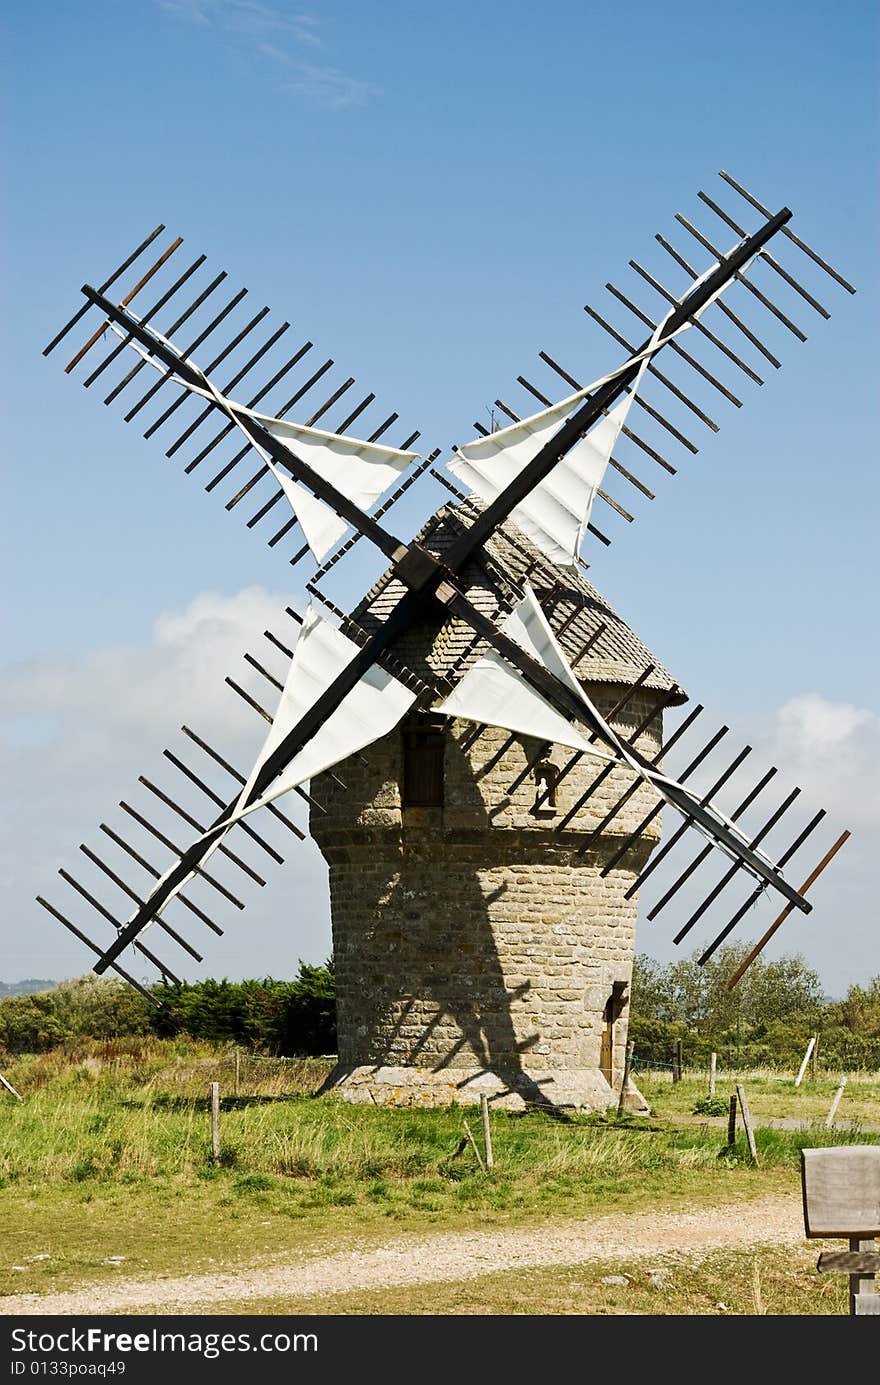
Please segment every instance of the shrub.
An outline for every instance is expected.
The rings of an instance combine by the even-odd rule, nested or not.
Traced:
[[[722,1097],[708,1095],[698,1099],[692,1109],[694,1114],[701,1114],[709,1116],[722,1116],[728,1114],[729,1104]]]
[[[124,1035],[143,1035],[149,1032],[152,1007],[146,999],[121,979],[88,974],[60,983],[49,995],[53,1001],[55,1013],[65,1032],[65,1037],[86,1037],[96,1039],[114,1039]]]
[[[337,1044],[335,980],[332,958],[323,966],[310,966],[301,962],[298,979],[290,986],[285,1013],[281,1052],[293,1056],[315,1056],[335,1052]]]
[[[38,993],[4,998],[0,1004],[0,1046],[9,1054],[43,1053],[59,1044],[65,1038],[65,1030],[55,1011],[53,992]]]
[[[210,980],[176,986],[165,985],[154,988],[162,1007],[151,1016],[152,1027],[162,1037],[180,1034],[216,1042],[228,1042],[285,1056],[310,1056],[334,1052],[336,1045],[335,984],[332,960],[320,967],[299,961],[299,975],[294,981],[281,981],[270,978],[238,982]]]
[[[321,967],[300,962],[298,976],[290,982],[268,978],[238,982],[209,979],[200,982],[155,986],[154,993],[161,1004],[158,1010],[123,981],[90,974],[62,982],[52,991],[0,998],[0,1050],[10,1054],[43,1053],[63,1044],[69,1049],[88,1039],[109,1042],[155,1034],[165,1038],[180,1035],[287,1056],[312,1056],[334,1052],[336,1045],[335,987],[332,961]]]

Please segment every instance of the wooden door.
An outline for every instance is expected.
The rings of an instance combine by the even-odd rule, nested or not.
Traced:
[[[600,1053],[600,1070],[608,1083],[612,1086],[613,1064],[613,1034],[614,1012],[614,996],[609,996],[603,1014]]]

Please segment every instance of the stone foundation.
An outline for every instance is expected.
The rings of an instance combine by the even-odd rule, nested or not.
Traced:
[[[338,1065],[328,1080],[326,1090],[333,1090],[350,1103],[428,1108],[453,1105],[478,1106],[483,1093],[488,1097],[492,1109],[516,1111],[544,1105],[559,1109],[602,1111],[617,1105],[619,1094],[613,1091],[601,1073],[594,1069],[521,1070],[506,1081],[494,1072],[469,1073],[454,1069],[439,1072],[428,1068],[412,1066],[352,1066]],[[625,1105],[627,1110],[645,1113],[651,1108],[630,1078]]]

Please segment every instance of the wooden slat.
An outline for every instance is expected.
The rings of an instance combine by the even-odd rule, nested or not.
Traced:
[[[880,1252],[856,1252],[848,1251],[842,1252],[831,1251],[820,1254],[817,1264],[817,1269],[822,1272],[836,1272],[866,1274],[872,1274],[880,1272]]]
[[[127,306],[146,284],[158,271],[183,242],[183,237],[177,237],[163,253],[159,259],[142,277],[134,287],[121,301],[120,306]],[[109,321],[104,321],[65,367],[65,373],[70,373],[101,336],[110,326]]]
[[[112,273],[100,286],[100,291],[104,293],[139,256],[165,229],[165,224],[160,224]],[[87,301],[43,350],[43,355],[47,356],[72,328],[88,311],[90,305]]]
[[[225,319],[247,294],[248,290],[242,287],[233,297],[182,351],[182,356],[187,359],[198,347]],[[143,407],[154,397],[164,384],[175,379],[173,374],[169,373],[162,376],[152,384],[141,398],[128,411],[124,416],[125,422],[130,422]]]
[[[791,912],[791,906],[787,904],[759,941],[737,969],[728,984],[728,990],[732,990],[747,969],[756,958]],[[843,832],[828,852],[806,879],[800,888],[799,894],[804,895],[851,835],[848,830]]]
[[[781,232],[851,294],[855,294],[855,288],[785,225]],[[720,170],[720,176],[756,209],[763,214],[767,214],[761,203],[740,184],[733,179],[725,170]]]

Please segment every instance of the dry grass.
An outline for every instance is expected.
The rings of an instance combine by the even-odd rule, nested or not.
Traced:
[[[237,1055],[241,1095],[283,1097],[314,1094],[332,1068],[332,1060],[277,1058],[190,1039],[164,1039],[135,1036],[110,1040],[75,1040],[50,1052],[4,1060],[4,1071],[22,1095],[33,1094],[49,1086],[55,1094],[65,1087],[82,1090],[90,1085],[114,1090],[127,1084],[144,1092],[159,1091],[182,1096],[202,1096],[212,1080],[218,1080],[225,1095],[233,1094]]]

